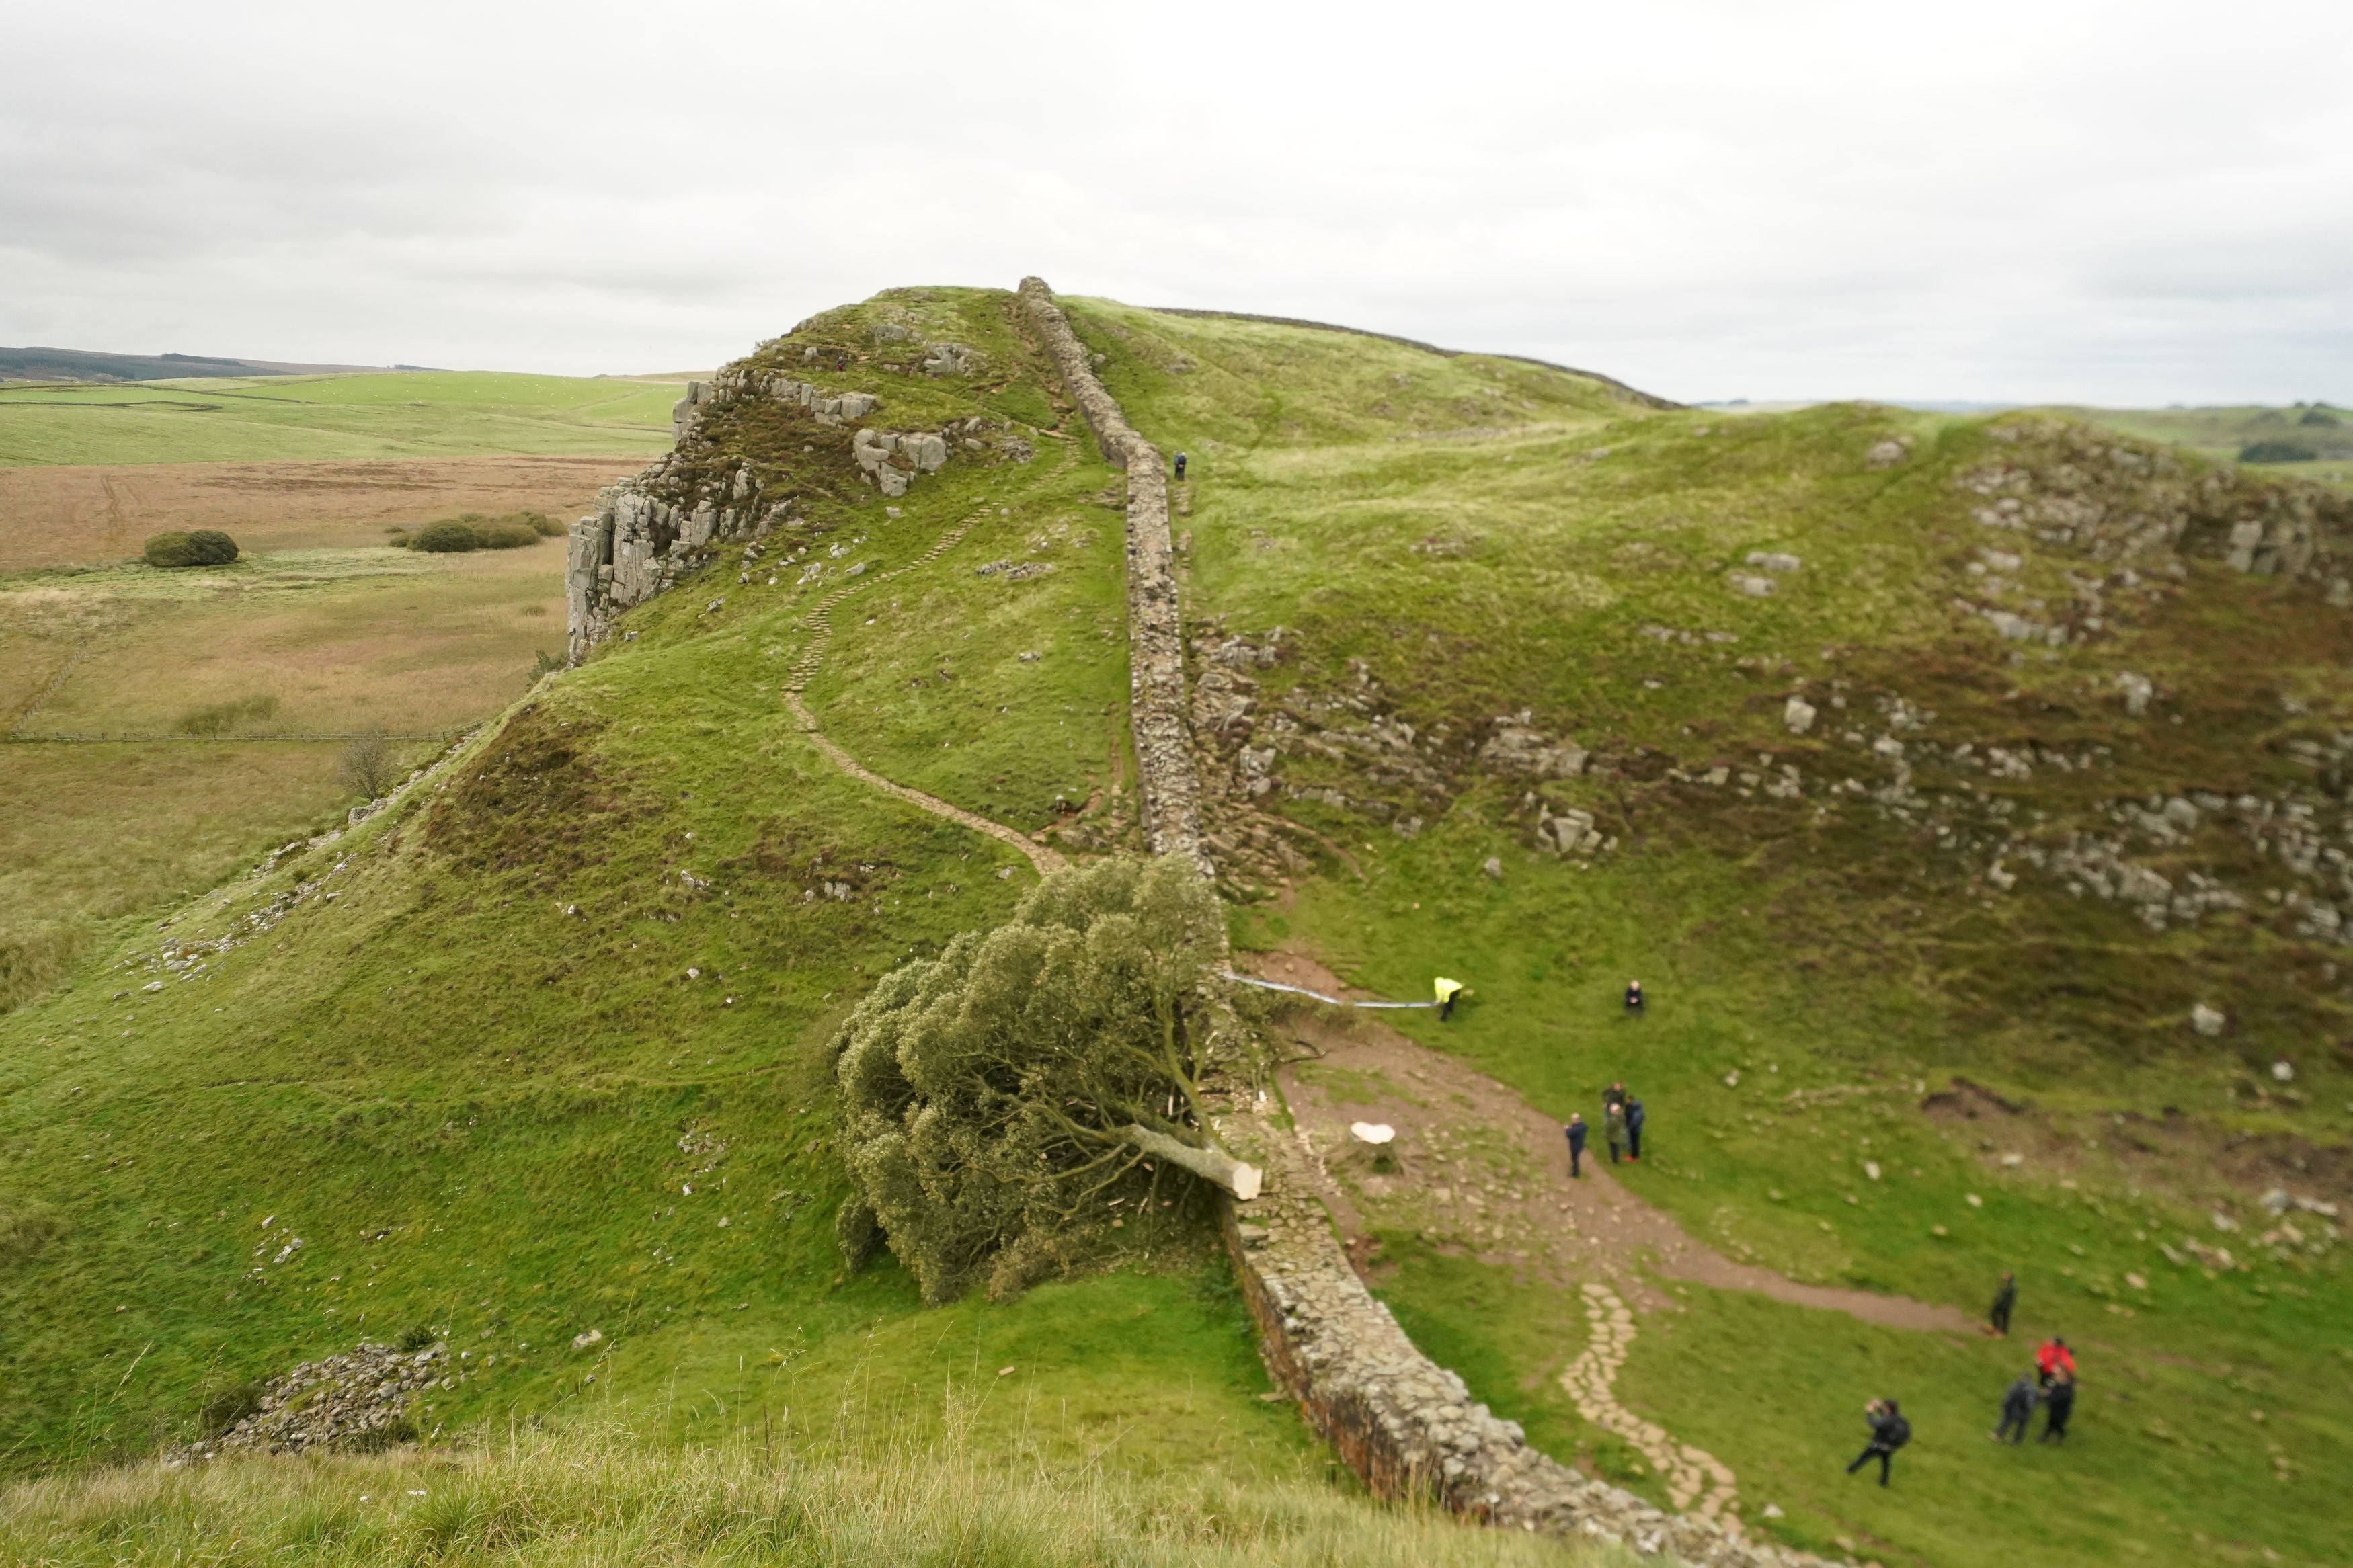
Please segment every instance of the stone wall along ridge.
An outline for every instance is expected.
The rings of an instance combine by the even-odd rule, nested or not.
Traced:
[[[1247,1088],[1229,1092],[1211,1131],[1236,1155],[1266,1173],[1261,1196],[1248,1204],[1222,1203],[1226,1240],[1271,1374],[1321,1434],[1378,1496],[1435,1495],[1456,1512],[1496,1525],[1627,1546],[1715,1568],[1792,1568],[1821,1560],[1742,1537],[1738,1521],[1666,1513],[1633,1495],[1568,1469],[1529,1446],[1521,1428],[1472,1400],[1462,1380],[1421,1352],[1350,1267],[1320,1200],[1307,1154],[1268,1114],[1261,1096]],[[1029,277],[1018,288],[1023,310],[1108,459],[1126,470],[1133,718],[1148,839],[1155,855],[1183,855],[1210,876],[1199,823],[1198,779],[1188,742],[1178,602],[1171,565],[1167,489],[1160,453],[1128,424],[1044,281]]]
[[[1087,352],[1040,278],[1023,279],[1018,293],[1025,315],[1052,362],[1065,392],[1086,420],[1107,460],[1125,471],[1127,581],[1131,663],[1131,723],[1138,760],[1145,831],[1154,854],[1186,856],[1208,874],[1187,722],[1179,608],[1173,571],[1167,484],[1162,454],[1130,426],[1095,374]]]

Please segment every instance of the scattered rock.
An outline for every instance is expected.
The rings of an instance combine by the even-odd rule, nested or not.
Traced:
[[[208,1459],[240,1450],[286,1454],[315,1448],[370,1449],[413,1438],[416,1430],[406,1415],[409,1399],[416,1392],[441,1379],[448,1358],[447,1345],[438,1343],[410,1353],[387,1345],[363,1342],[348,1352],[300,1365],[266,1386],[259,1407],[215,1440],[186,1449],[184,1459]]]
[[[1772,578],[1735,572],[1729,574],[1729,581],[1734,589],[1744,595],[1761,598],[1772,595],[1776,590]]]
[[[2194,1005],[2190,1014],[2191,1027],[2200,1036],[2211,1037],[2221,1036],[2226,1026],[2227,1019],[2223,1013],[2203,1003]]]
[[[1787,699],[1783,716],[1784,723],[1790,733],[1801,735],[1810,731],[1817,717],[1817,710],[1800,695],[1793,694]]]

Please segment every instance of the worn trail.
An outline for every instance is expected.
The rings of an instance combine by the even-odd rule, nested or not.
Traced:
[[[1015,829],[871,772],[823,733],[805,700],[806,688],[820,668],[833,633],[832,612],[840,603],[865,590],[929,564],[960,542],[998,503],[992,500],[975,508],[915,559],[891,570],[845,582],[819,598],[803,619],[811,636],[783,686],[782,694],[799,728],[824,755],[851,777],[920,808],[1021,850],[1041,876],[1068,865],[1065,858],[1050,847],[1036,842]],[[1076,459],[1075,445],[1065,442],[1062,454],[1049,477],[1057,477]]]

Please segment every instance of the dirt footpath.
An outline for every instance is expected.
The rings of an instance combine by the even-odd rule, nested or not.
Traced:
[[[387,526],[416,524],[465,512],[495,514],[534,509],[568,523],[603,486],[640,471],[648,460],[643,457],[504,456],[300,462],[0,468],[0,572],[135,558],[146,536],[171,529],[212,528],[230,532],[248,551],[349,546],[381,542]]]
[[[1732,1258],[1689,1237],[1673,1218],[1644,1202],[1612,1176],[1599,1128],[1595,1126],[1580,1181],[1567,1177],[1566,1143],[1559,1125],[1460,1059],[1423,1047],[1366,1013],[1331,1020],[1302,1014],[1286,1026],[1288,1035],[1323,1054],[1280,1074],[1283,1092],[1331,1184],[1327,1196],[1351,1239],[1365,1236],[1370,1223],[1417,1230],[1492,1259],[1533,1267],[1567,1291],[1599,1281],[1644,1309],[1670,1306],[1649,1281],[1649,1271],[1718,1288],[1753,1291],[1791,1304],[1847,1313],[1870,1323],[1916,1330],[1974,1332],[1975,1322],[1956,1308],[1863,1291],[1806,1285]],[[1265,954],[1251,966],[1261,976],[1344,997],[1349,994],[1327,970],[1296,954]],[[1389,1124],[1398,1132],[1380,1169],[1374,1148],[1353,1139],[1348,1128],[1356,1121]]]

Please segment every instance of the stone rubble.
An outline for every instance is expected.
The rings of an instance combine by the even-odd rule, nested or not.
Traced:
[[[447,1385],[448,1346],[438,1343],[410,1353],[381,1343],[362,1342],[352,1351],[298,1366],[268,1384],[258,1408],[213,1440],[191,1446],[180,1457],[185,1460],[206,1460],[237,1452],[296,1453],[315,1448],[368,1448],[414,1437],[407,1413],[411,1396],[427,1386]]]

